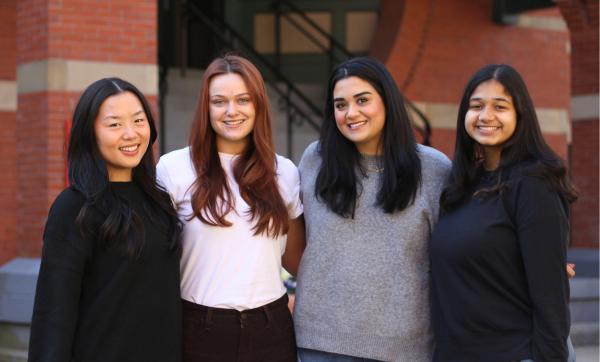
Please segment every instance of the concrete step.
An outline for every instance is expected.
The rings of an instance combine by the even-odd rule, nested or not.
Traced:
[[[27,350],[12,348],[4,347],[0,347],[0,362],[27,362],[28,356]]]
[[[600,336],[599,331],[599,322],[590,322],[584,323],[581,322],[577,323],[572,323],[570,331],[571,340],[574,346],[589,346],[598,345]]]

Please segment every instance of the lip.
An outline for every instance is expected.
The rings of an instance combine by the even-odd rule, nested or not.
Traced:
[[[485,134],[490,134],[495,132],[501,129],[501,127],[499,126],[484,126],[478,125],[474,127],[476,128],[478,132]],[[486,130],[479,127],[495,127],[497,128],[490,130]]]
[[[131,144],[120,147],[119,146],[119,151],[126,155],[135,155],[139,153],[141,144],[137,143],[139,144]],[[131,151],[127,151],[122,149],[122,148],[135,147],[136,145],[137,147],[135,150]]]
[[[245,121],[245,119],[237,119],[233,120],[226,120],[222,121],[225,125],[226,127],[231,128],[236,128],[241,126]],[[239,122],[241,123],[233,124],[229,124],[226,122]]]
[[[365,120],[363,121],[348,123],[348,128],[352,131],[358,130],[364,127],[369,122]],[[363,124],[356,127],[351,127],[351,125],[356,124],[361,124],[359,123],[363,123]]]

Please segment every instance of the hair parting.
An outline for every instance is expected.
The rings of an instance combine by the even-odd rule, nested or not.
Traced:
[[[507,65],[491,64],[481,69],[472,76],[465,88],[460,102],[457,120],[457,131],[455,151],[448,185],[443,191],[440,198],[440,205],[445,211],[449,212],[467,197],[476,180],[477,166],[483,162],[483,152],[481,146],[469,136],[465,128],[465,118],[469,108],[470,97],[479,85],[490,80],[496,80],[504,87],[504,91],[512,97],[517,115],[517,122],[515,132],[503,147],[498,168],[492,172],[491,177],[493,185],[476,191],[474,197],[484,198],[489,197],[498,197],[510,189],[512,180],[516,177],[527,176],[542,178],[551,186],[562,190],[570,203],[575,202],[579,196],[579,191],[571,180],[569,166],[547,144],[543,137],[533,103],[523,79],[515,69]]]
[[[353,76],[358,77],[372,85],[384,101],[386,115],[383,136],[380,141],[383,145],[384,156],[383,175],[376,203],[387,213],[401,211],[413,204],[421,183],[421,163],[410,118],[403,98],[393,78],[385,66],[376,60],[367,58],[355,58],[342,63],[334,70],[329,80],[323,120],[319,140],[319,149],[322,161],[315,185],[315,196],[327,205],[332,211],[341,216],[354,218],[356,203],[362,191],[362,186],[356,170],[365,176],[365,171],[359,165],[362,156],[352,141],[348,140],[337,128],[334,112],[333,91],[338,81]]]
[[[287,234],[289,224],[289,215],[278,186],[276,169],[277,165],[271,130],[271,120],[267,95],[263,79],[257,69],[247,60],[231,53],[214,60],[205,71],[202,81],[198,103],[193,120],[189,142],[191,157],[197,177],[188,192],[192,192],[192,205],[193,213],[189,218],[196,217],[206,225],[225,227],[232,226],[225,218],[229,212],[235,211],[234,198],[227,181],[227,177],[221,165],[216,143],[216,134],[210,123],[209,106],[209,88],[212,78],[218,75],[235,73],[242,77],[250,94],[256,111],[254,127],[249,147],[241,154],[234,157],[233,174],[239,188],[241,197],[249,206],[248,216],[252,220],[256,220],[255,235],[265,233],[270,237]]]
[[[105,247],[110,249],[119,248],[125,258],[134,259],[140,255],[144,244],[145,231],[141,219],[133,210],[129,201],[116,194],[112,189],[107,168],[98,148],[94,128],[94,124],[102,104],[108,97],[126,92],[133,93],[139,100],[147,117],[151,132],[150,145],[156,140],[157,134],[153,116],[148,102],[139,90],[131,84],[118,78],[105,78],[95,82],[84,91],[75,108],[68,149],[68,176],[70,187],[82,193],[87,199],[78,216],[76,223],[81,233],[92,232],[98,226],[98,237]],[[132,169],[132,180],[143,189],[144,198],[143,203],[146,212],[155,226],[170,236],[169,249],[171,253],[181,253],[180,235],[181,225],[167,192],[156,183],[156,177],[154,155],[150,146],[138,165]]]

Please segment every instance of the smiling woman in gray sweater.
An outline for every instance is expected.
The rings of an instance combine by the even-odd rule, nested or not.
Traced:
[[[319,141],[309,146],[300,162],[301,194],[305,213],[307,246],[300,265],[294,317],[300,361],[305,362],[334,361],[430,361],[433,353],[433,334],[430,317],[428,240],[439,215],[439,195],[451,166],[448,158],[438,151],[416,144],[404,101],[392,77],[382,64],[372,59],[358,58],[343,63],[334,71],[329,83],[324,120]]]

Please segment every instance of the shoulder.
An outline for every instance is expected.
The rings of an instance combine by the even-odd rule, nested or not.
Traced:
[[[74,228],[76,220],[81,210],[87,199],[82,193],[73,188],[69,187],[60,193],[51,206],[46,224],[46,230],[66,240],[67,235]]]
[[[190,147],[185,147],[185,148],[173,151],[166,154],[160,157],[159,164],[167,168],[178,167],[189,163],[191,159],[190,152]]]
[[[559,213],[568,216],[569,208],[569,204],[563,192],[559,186],[554,184],[548,180],[542,178],[521,173],[511,175],[510,182],[509,195],[512,195],[517,206],[524,209],[535,209],[540,213]]]
[[[320,141],[315,141],[308,146],[304,152],[299,165],[300,172],[305,169],[313,168],[321,164],[321,157],[319,148],[320,145]]]
[[[49,214],[49,218],[57,216],[63,216],[71,214],[77,215],[87,199],[82,193],[77,190],[73,188],[69,187],[61,192],[57,197],[53,203],[50,209]]]
[[[276,154],[277,170],[278,180],[283,180],[292,185],[299,181],[298,170],[294,163],[290,160],[282,156]]]
[[[418,143],[417,148],[418,154],[422,162],[422,172],[424,176],[430,175],[437,178],[441,178],[444,180],[451,170],[452,164],[448,157],[441,152],[433,148],[419,144]]]

